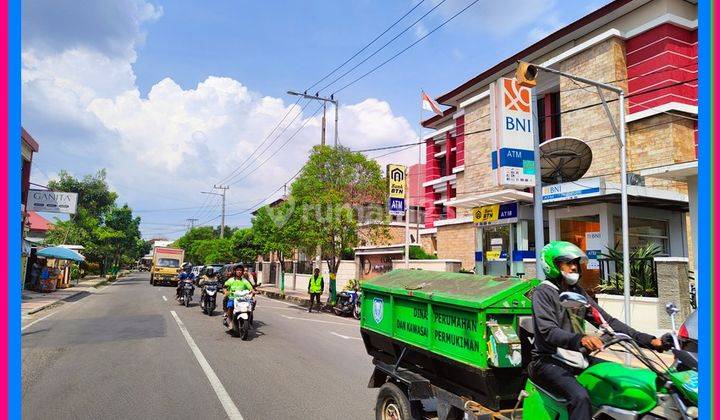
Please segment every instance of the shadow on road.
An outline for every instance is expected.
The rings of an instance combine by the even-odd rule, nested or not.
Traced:
[[[248,335],[246,340],[243,341],[249,342],[255,340],[253,339],[266,335],[258,329],[268,324],[261,321],[256,321],[256,319],[253,323],[254,326],[248,331]],[[234,339],[240,340],[240,338],[234,336],[232,330],[226,330],[226,333]]]

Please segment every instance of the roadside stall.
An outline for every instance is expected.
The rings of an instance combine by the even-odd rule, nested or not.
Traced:
[[[40,292],[51,292],[60,286],[61,288],[69,286],[69,269],[71,262],[81,263],[86,258],[74,250],[61,246],[45,248],[37,252],[37,256],[48,259],[47,266],[43,270],[38,287]]]

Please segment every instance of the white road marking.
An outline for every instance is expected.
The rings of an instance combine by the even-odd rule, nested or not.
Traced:
[[[362,338],[356,337],[352,337],[336,333],[337,332],[330,332],[331,334],[346,340],[351,339],[358,340],[362,340]]]
[[[210,365],[196,344],[183,323],[175,311],[170,311],[186,341],[209,381],[211,385],[222,405],[229,419],[234,420],[243,420],[241,414]]]
[[[313,319],[283,315],[280,315],[283,317],[288,319],[292,319],[308,321],[313,322],[323,323],[339,325],[354,327],[358,327],[358,325],[357,324],[353,324],[341,322],[329,321],[314,319]]]
[[[162,299],[165,301],[167,301],[166,295],[165,297],[163,294]]]

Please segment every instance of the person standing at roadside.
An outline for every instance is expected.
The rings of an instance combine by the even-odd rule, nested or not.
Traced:
[[[308,287],[308,292],[310,295],[310,303],[309,307],[308,312],[312,312],[313,302],[316,301],[317,303],[317,311],[319,312],[321,307],[320,302],[320,297],[324,289],[324,282],[323,278],[320,274],[320,268],[315,268],[313,274],[309,280]]]

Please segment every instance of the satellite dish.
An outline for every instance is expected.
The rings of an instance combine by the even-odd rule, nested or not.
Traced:
[[[540,145],[540,157],[541,175],[543,183],[553,184],[565,182],[570,182],[578,180],[586,173],[590,166],[592,161],[592,151],[588,144],[577,138],[571,137],[559,137],[548,140]]]

